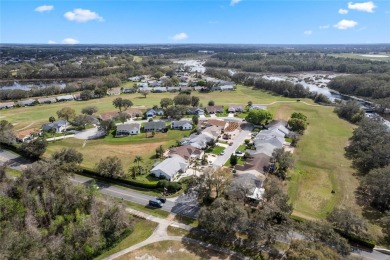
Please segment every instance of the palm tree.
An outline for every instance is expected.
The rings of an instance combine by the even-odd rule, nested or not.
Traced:
[[[199,162],[196,158],[194,161],[194,174],[196,177],[196,173],[199,165]]]
[[[141,156],[136,156],[133,162],[138,164],[137,165],[137,166],[139,170],[140,173],[141,171],[140,163],[144,161],[143,160]]]
[[[129,172],[131,172],[132,178],[135,179],[136,179],[137,167],[138,166],[132,166],[131,168],[130,166]]]

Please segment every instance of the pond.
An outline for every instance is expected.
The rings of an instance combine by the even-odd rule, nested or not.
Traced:
[[[15,82],[7,84],[3,83],[0,86],[0,90],[14,90],[18,89],[19,90],[23,90],[27,91],[37,87],[47,87],[56,86],[62,88],[63,88],[67,85],[65,83],[61,82],[54,81],[52,82],[26,82],[20,83],[16,81]]]

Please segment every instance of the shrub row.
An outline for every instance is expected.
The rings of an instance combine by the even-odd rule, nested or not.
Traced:
[[[341,236],[348,240],[349,243],[353,245],[357,245],[371,250],[375,247],[376,243],[374,240],[360,237],[350,234],[348,234],[336,228],[334,228],[335,232],[336,232]],[[307,221],[303,218],[298,216],[290,215],[290,219],[291,219],[298,222],[304,222]]]
[[[83,168],[82,172],[79,174],[81,174],[88,177],[93,177],[93,178],[112,183],[117,184],[123,184],[135,187],[149,189],[155,189],[157,188],[157,184],[145,183],[140,183],[135,181],[124,179],[115,179],[107,177],[104,177],[89,169]]]
[[[362,247],[367,248],[371,250],[375,247],[376,243],[374,240],[366,238],[359,237],[352,234],[350,234],[343,232],[343,231],[336,228],[333,229],[338,233],[338,234],[346,239],[353,245],[355,245],[355,244]]]

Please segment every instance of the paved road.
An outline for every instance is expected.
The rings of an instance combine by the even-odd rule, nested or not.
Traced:
[[[32,164],[30,162],[19,155],[11,151],[2,149],[0,147],[0,165],[2,165],[7,162],[7,166],[13,169],[15,169],[21,171],[25,169]]]
[[[242,130],[239,134],[233,141],[232,145],[227,147],[224,151],[224,155],[219,155],[212,165],[217,166],[223,166],[230,157],[232,153],[235,153],[236,149],[242,144],[243,144],[245,139],[249,139],[250,138],[250,134],[253,127],[251,124],[243,124],[242,126]]]
[[[156,197],[148,195],[132,190],[111,185],[103,182],[97,181],[96,183],[99,187],[99,191],[104,194],[117,198],[123,198],[123,199],[143,205],[147,206],[150,199],[154,199]],[[193,218],[196,218],[199,212],[199,207],[196,202],[197,201],[186,199],[187,195],[182,195],[174,201],[170,200],[166,201],[161,209],[165,211]],[[91,183],[94,179],[78,175],[74,175],[71,179],[73,182],[86,184],[87,185]]]
[[[147,207],[149,200],[155,198],[155,197],[138,192],[130,189],[122,188],[117,186],[113,186],[107,183],[98,181],[96,183],[99,187],[100,192],[107,195],[117,198],[123,198],[123,199],[143,205]],[[199,212],[199,207],[195,199],[186,195],[182,195],[175,199],[176,200],[171,199],[167,200],[163,207],[161,209],[165,211],[180,215],[187,216],[192,218],[196,218]],[[11,168],[22,171],[32,164],[17,154],[7,150],[0,149],[0,166],[7,162],[8,166]],[[78,175],[74,175],[70,180],[76,183],[82,183],[87,185],[91,183],[94,179]]]

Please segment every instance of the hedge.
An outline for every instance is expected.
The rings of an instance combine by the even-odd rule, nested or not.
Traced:
[[[334,231],[344,238],[347,239],[350,244],[354,244],[362,247],[367,248],[371,250],[375,247],[376,241],[370,239],[359,237],[355,235],[346,233],[339,229],[335,228],[334,227]],[[305,222],[306,220],[304,218],[292,215],[290,215],[290,219],[291,219],[298,222]]]
[[[148,189],[157,189],[157,184],[144,183],[140,183],[135,181],[124,179],[116,179],[108,177],[102,176],[93,171],[89,169],[83,168],[81,173],[78,174],[80,174],[89,177],[91,177],[108,182],[116,184],[123,184],[135,187],[143,188]]]
[[[335,228],[334,227],[335,232],[336,232],[341,236],[348,240],[351,244],[356,244],[363,247],[367,248],[371,250],[375,247],[376,243],[377,242],[371,239],[359,237],[355,235],[346,233],[339,229]]]

